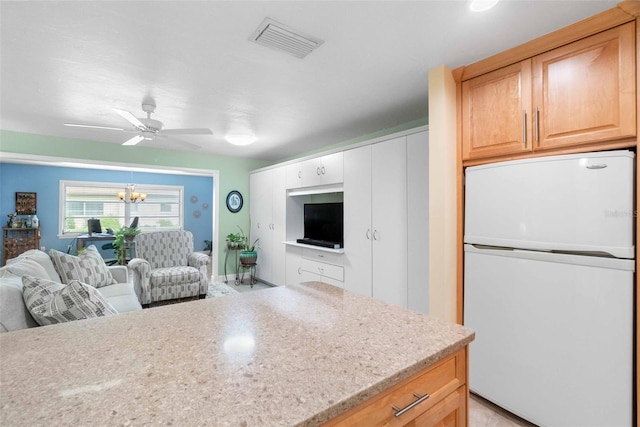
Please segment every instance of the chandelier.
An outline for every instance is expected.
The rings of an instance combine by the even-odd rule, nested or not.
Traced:
[[[126,184],[125,191],[121,191],[117,193],[119,199],[125,203],[133,203],[145,201],[146,197],[147,197],[146,193],[135,192],[135,184]]]

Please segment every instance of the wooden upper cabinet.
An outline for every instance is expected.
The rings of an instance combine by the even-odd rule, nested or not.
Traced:
[[[526,152],[532,150],[531,130],[527,123],[531,113],[531,60],[527,60],[462,82],[462,140],[463,156],[465,160]]]
[[[572,149],[577,146],[602,145],[636,136],[636,81],[635,22],[630,22],[548,51],[528,59],[464,81],[461,86],[462,118],[462,160],[470,160],[518,155],[533,151]]]
[[[533,57],[532,63],[533,85],[533,104],[538,110],[537,124],[534,116],[534,125],[537,131],[534,151],[632,137],[636,135],[635,37],[635,23],[629,23]]]

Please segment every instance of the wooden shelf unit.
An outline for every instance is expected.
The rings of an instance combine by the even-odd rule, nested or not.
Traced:
[[[14,258],[30,249],[38,249],[40,244],[40,228],[17,228],[3,227],[3,244],[2,248],[3,254],[3,260],[2,265],[6,265],[8,259]]]

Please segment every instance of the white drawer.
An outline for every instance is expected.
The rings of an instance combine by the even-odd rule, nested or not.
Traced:
[[[311,273],[319,274],[322,277],[326,277],[334,279],[343,282],[344,280],[344,269],[343,267],[316,261],[309,259],[303,258],[301,261],[301,269]]]
[[[303,258],[331,264],[339,266],[343,266],[344,260],[343,254],[311,249],[307,248],[303,248],[302,253]]]

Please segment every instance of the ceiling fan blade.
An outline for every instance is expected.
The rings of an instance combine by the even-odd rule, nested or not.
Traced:
[[[72,123],[64,123],[65,126],[74,127],[92,128],[97,129],[115,130],[122,131],[126,131],[126,129],[111,127],[95,125],[76,124]]]
[[[124,142],[122,145],[127,146],[131,146],[136,145],[140,142],[145,139],[142,135],[137,135],[132,138]]]
[[[127,111],[113,108],[114,113],[115,112],[125,119],[131,123],[137,128],[141,130],[147,130],[147,127],[137,118],[131,113]]]
[[[210,129],[206,128],[186,128],[184,129],[165,129],[160,132],[168,135],[211,135],[214,133]]]

